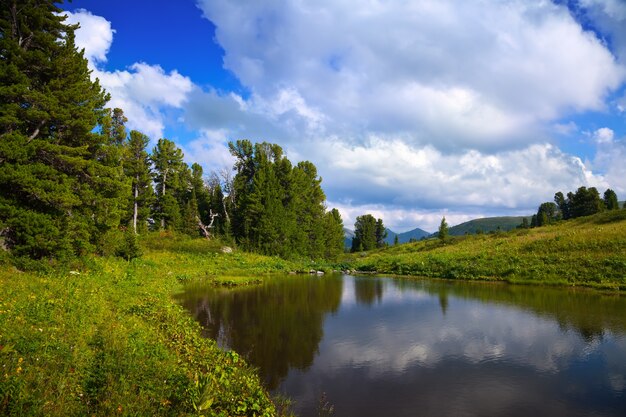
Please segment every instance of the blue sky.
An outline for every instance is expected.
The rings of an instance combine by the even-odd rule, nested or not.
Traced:
[[[347,227],[352,225],[356,216],[367,212],[383,218],[389,228],[399,232],[418,227],[433,231],[444,214],[451,225],[482,216],[531,214],[541,202],[550,200],[556,191],[571,191],[582,185],[614,189],[623,200],[626,193],[626,0],[487,0],[460,3],[452,0],[429,0],[394,2],[363,0],[276,1],[234,2],[225,0],[123,1],[76,0],[63,6],[72,22],[81,22],[76,42],[85,49],[93,74],[113,96],[110,105],[122,107],[129,119],[128,127],[148,134],[154,142],[164,136],[177,142],[190,162],[200,162],[208,172],[229,167],[232,162],[226,148],[227,141],[244,138],[281,144],[292,161],[310,160],[318,167],[330,207],[339,207]]]

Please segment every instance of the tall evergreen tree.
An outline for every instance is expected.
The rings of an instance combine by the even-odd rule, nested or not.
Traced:
[[[325,213],[325,231],[324,254],[324,258],[330,260],[336,260],[344,251],[344,239],[343,222],[340,214],[337,209],[333,208],[333,209]]]
[[[387,236],[387,231],[383,223],[383,219],[378,219],[376,222],[376,229],[375,233],[376,237],[376,247],[380,248],[385,246],[385,240]]]
[[[189,169],[183,161],[183,153],[172,141],[162,138],[158,142],[152,153],[151,158],[153,165],[153,179],[155,186],[156,201],[153,212],[155,219],[159,221],[161,230],[179,228],[181,220],[181,212],[180,197],[185,191],[185,178],[188,174],[185,172]]]
[[[191,187],[196,196],[198,214],[201,220],[204,224],[208,224],[210,222],[211,196],[203,175],[204,175],[202,166],[197,163],[193,163],[191,167]]]
[[[365,214],[356,218],[354,236],[352,242],[352,246],[351,251],[353,252],[370,250],[377,247],[377,241],[376,230],[377,220],[370,214]]]
[[[565,197],[562,192],[561,193],[560,191],[556,193],[554,197],[554,201],[558,208],[561,214],[561,219],[565,220],[569,219],[571,216],[570,212],[569,201],[565,199]]]
[[[126,150],[124,162],[124,169],[126,176],[131,180],[131,186],[130,209],[125,218],[129,218],[134,232],[137,233],[146,226],[146,222],[150,215],[150,207],[154,200],[154,192],[152,188],[152,181],[149,156],[146,150],[149,142],[149,138],[140,132],[132,130],[128,138],[126,145]]]
[[[75,26],[63,24],[65,17],[53,1],[30,1],[4,0],[0,9],[0,114],[0,230],[5,246],[16,255],[37,258],[68,255],[89,251],[102,233],[119,221],[118,201],[125,187],[120,177],[120,167],[111,166],[101,152],[109,143],[106,135],[97,133],[95,128],[105,115],[104,108],[108,98],[98,83],[91,80],[86,58],[75,47]]]
[[[571,217],[575,218],[583,216],[588,216],[604,210],[604,203],[595,187],[585,188],[587,187],[582,186],[571,196],[569,204],[571,211]]]
[[[607,189],[604,193],[603,198],[604,203],[607,210],[615,210],[619,209],[618,197],[617,196],[615,192],[611,189]]]

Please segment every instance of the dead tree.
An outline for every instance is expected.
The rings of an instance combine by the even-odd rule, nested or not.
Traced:
[[[213,213],[211,209],[210,212],[210,223],[207,225],[204,224],[198,216],[196,216],[196,219],[198,223],[198,226],[201,231],[205,237],[206,239],[210,240],[212,236],[211,232],[211,228],[215,227],[213,226],[215,218],[215,217],[219,217],[219,213]]]

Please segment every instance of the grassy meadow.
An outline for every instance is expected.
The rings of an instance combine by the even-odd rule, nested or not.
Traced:
[[[504,281],[508,282],[591,287],[615,290],[626,290],[626,210],[618,210],[580,218],[534,229],[519,229],[500,233],[449,237],[444,241],[433,239],[386,248],[366,253],[351,254],[344,260],[356,271],[455,279]]]
[[[21,272],[6,264],[0,268],[0,415],[15,416],[43,415],[50,416],[138,416],[167,415],[267,416],[276,415],[276,405],[260,383],[256,371],[247,366],[237,353],[220,350],[214,341],[202,338],[198,324],[173,299],[173,295],[182,290],[184,283],[195,280],[209,280],[218,285],[241,285],[261,281],[267,274],[296,270],[298,266],[280,259],[242,253],[221,254],[219,243],[198,239],[154,235],[143,241],[144,257],[129,262],[116,258],[89,258],[72,267],[58,268],[53,272]]]

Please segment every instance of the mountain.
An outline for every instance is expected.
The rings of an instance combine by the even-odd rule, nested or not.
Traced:
[[[512,230],[522,223],[524,217],[526,217],[530,224],[531,216],[514,216],[516,217],[495,217],[475,219],[449,228],[449,234],[458,236],[468,234],[474,234],[478,232],[487,233],[498,230],[505,231]]]
[[[431,233],[427,232],[422,229],[418,228],[405,232],[401,233],[396,233],[386,227],[387,235],[385,242],[390,246],[394,244],[395,237],[397,234],[399,243],[407,243],[412,239],[419,240],[423,238],[431,235]],[[344,228],[344,243],[346,248],[350,249],[352,245],[352,240],[354,236],[354,232],[350,229]]]
[[[394,232],[387,228],[387,237],[384,241],[390,245],[390,246],[394,244],[395,237],[397,234],[399,243],[408,243],[411,239],[418,240],[431,235],[431,233],[425,231],[419,228],[415,228],[415,229],[405,232],[399,234]]]
[[[351,230],[344,227],[343,229],[344,233],[344,244],[345,248],[350,249],[352,245],[352,240],[354,236],[354,232]]]

